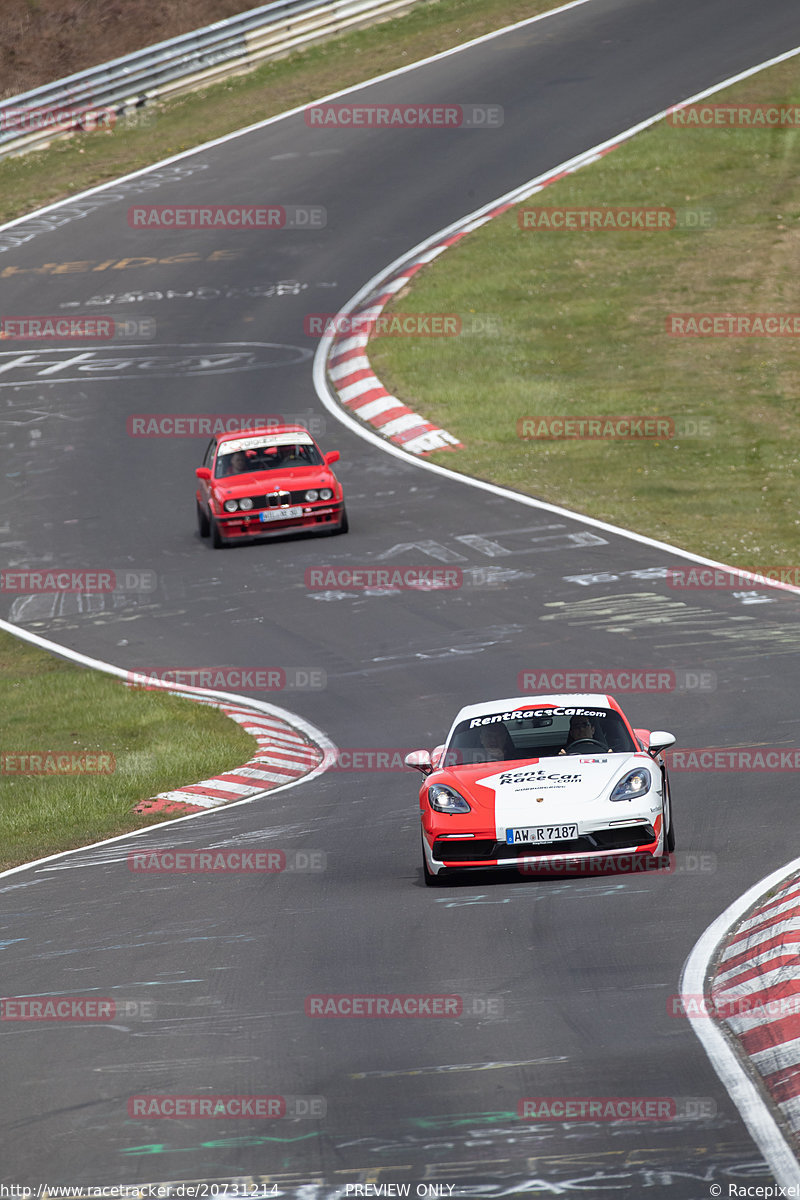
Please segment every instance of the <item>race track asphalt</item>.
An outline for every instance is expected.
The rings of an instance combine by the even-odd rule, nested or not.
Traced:
[[[310,383],[314,340],[302,332],[306,314],[335,311],[374,273],[436,229],[657,111],[800,42],[800,11],[787,0],[594,1],[357,93],[358,100],[502,104],[505,123],[495,130],[314,131],[297,115],[181,160],[184,177],[143,195],[122,184],[118,199],[0,255],[4,314],[90,313],[156,320],[156,340],[134,352],[115,342],[70,365],[51,349],[0,352],[0,432],[4,446],[4,565],[154,571],[156,590],[90,599],[0,596],[0,615],[69,647],[131,669],[178,666],[303,667],[325,672],[327,687],[271,696],[325,730],[341,749],[409,749],[439,742],[456,708],[474,698],[515,695],[523,668],[640,667],[712,672],[714,687],[619,698],[635,725],[674,731],[681,746],[797,746],[798,597],[764,591],[758,604],[727,591],[675,592],[662,573],[679,558],[423,470],[366,444],[324,413]],[[3,994],[114,997],[130,1009],[112,1024],[2,1022],[1,1182],[102,1185],[269,1176],[299,1200],[365,1182],[457,1185],[463,1195],[564,1194],[702,1198],[710,1181],[764,1183],[771,1177],[687,1023],[668,1014],[684,960],[700,933],[730,901],[789,857],[795,787],[788,773],[676,772],[673,785],[679,851],[674,872],[552,880],[475,878],[438,892],[422,886],[413,772],[336,770],[287,792],[140,837],[135,846],[269,846],[325,852],[325,871],[264,876],[142,876],[128,870],[123,842],[0,879]],[[324,449],[339,448],[352,525],[347,538],[282,540],[217,553],[196,536],[192,496],[202,440],[128,437],[125,420],[137,413],[313,414]],[[274,203],[324,206],[328,224],[318,231],[168,233],[130,229],[125,211],[133,203]],[[274,1122],[131,1119],[128,1098],[148,1094],[292,1094],[323,1098],[327,1116]],[[319,1020],[305,1015],[305,997],[326,993],[459,994],[475,1015],[443,1020]],[[694,1097],[686,1117],[654,1122],[520,1122],[516,1105],[528,1097]],[[455,591],[317,594],[304,586],[307,567],[452,564],[466,573]]]

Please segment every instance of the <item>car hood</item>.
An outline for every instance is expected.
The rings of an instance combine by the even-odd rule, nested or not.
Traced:
[[[589,805],[605,800],[616,783],[637,766],[649,767],[652,775],[657,768],[647,754],[630,752],[625,754],[561,756],[466,766],[439,772],[430,780],[448,783],[470,799],[471,803],[493,819],[497,828],[565,820],[569,814],[573,820],[588,814]]]
[[[236,498],[270,493],[276,491],[289,491],[314,488],[335,487],[335,479],[330,471],[322,467],[303,467],[288,470],[264,472],[252,472],[240,477],[234,476],[212,481],[215,490],[226,498]]]

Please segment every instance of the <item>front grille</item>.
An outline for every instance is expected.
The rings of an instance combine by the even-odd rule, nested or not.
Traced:
[[[645,823],[635,826],[624,826],[597,832],[592,835],[598,844],[598,847],[604,850],[632,848],[638,845],[644,845],[654,842],[656,838],[655,831],[651,825]]]
[[[473,839],[462,841],[439,840],[434,842],[432,853],[435,861],[459,862],[515,859],[521,857],[568,856],[608,850],[630,849],[655,841],[655,833],[651,826],[644,824],[602,831],[567,841],[560,841],[544,845],[522,844],[511,845],[489,839]]]
[[[478,861],[496,857],[493,851],[496,844],[493,840],[472,839],[465,841],[435,841],[433,845],[432,854],[437,861]]]
[[[305,493],[307,489],[302,490],[273,492],[252,497],[254,508],[273,508],[294,506],[305,503]]]
[[[582,838],[536,846],[525,844],[510,845],[492,840],[471,840],[467,842],[437,841],[433,847],[433,857],[439,861],[474,861],[515,859],[521,857],[539,856],[556,854],[560,855],[590,852],[599,848],[586,838]]]

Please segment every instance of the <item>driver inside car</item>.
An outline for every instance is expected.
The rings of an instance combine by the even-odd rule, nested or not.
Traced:
[[[488,761],[499,761],[514,758],[514,744],[505,726],[501,723],[482,727],[479,731],[479,738],[482,750]]]
[[[590,741],[601,747],[603,752],[608,752],[608,747],[601,731],[596,732],[594,723],[587,716],[575,715],[571,719],[565,748],[560,749],[559,754],[567,754],[567,749],[572,743],[580,741]]]
[[[249,469],[248,457],[244,451],[236,451],[228,457],[227,461],[223,460],[223,466],[224,470],[220,474],[229,475],[236,475],[244,473]]]

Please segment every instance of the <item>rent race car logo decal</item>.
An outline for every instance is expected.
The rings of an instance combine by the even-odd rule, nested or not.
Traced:
[[[602,717],[608,714],[603,710],[597,710],[580,707],[569,707],[549,706],[544,708],[510,711],[474,718],[470,722],[469,729],[504,721],[553,716],[570,716],[579,715],[591,717]]]
[[[502,773],[497,781],[498,786],[535,783],[542,783],[547,780],[559,783],[577,783],[582,781],[581,773],[567,774],[554,773],[549,774],[540,768],[538,771],[514,771]]]

